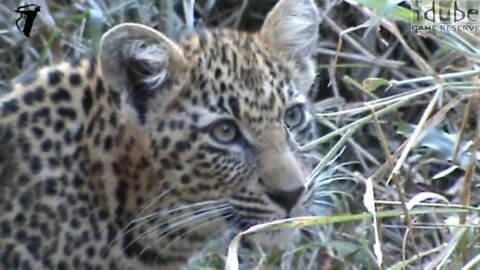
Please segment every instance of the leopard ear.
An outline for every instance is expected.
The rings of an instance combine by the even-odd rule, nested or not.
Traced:
[[[177,80],[183,74],[187,67],[187,61],[180,47],[159,32],[151,28],[138,24],[130,23],[126,23],[117,26],[108,31],[102,38],[100,48],[100,61],[103,78],[114,90],[119,91],[126,101],[126,103],[130,104],[137,113],[141,122],[145,123],[145,118],[152,100],[164,100],[168,94],[168,86],[172,81]]]
[[[285,56],[290,59],[295,61],[302,74],[301,83],[307,88],[309,88],[315,76],[315,66],[312,60],[312,55],[317,44],[319,27],[319,15],[318,10],[313,0],[280,0],[268,15],[261,29],[260,34],[263,41],[276,52]]]
[[[261,32],[262,39],[269,45],[279,52],[285,54],[294,59],[299,59],[306,58],[311,56],[316,45],[318,37],[319,19],[319,15],[318,10],[313,0],[280,0],[268,15],[262,27]]]

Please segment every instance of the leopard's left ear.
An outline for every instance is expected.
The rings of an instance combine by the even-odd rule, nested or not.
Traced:
[[[268,15],[261,29],[260,34],[263,41],[276,52],[282,54],[296,62],[302,70],[314,72],[314,66],[311,58],[316,46],[318,38],[319,24],[320,19],[318,10],[313,0],[280,0]]]

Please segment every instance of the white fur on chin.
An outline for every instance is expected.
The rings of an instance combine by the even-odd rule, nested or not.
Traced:
[[[289,248],[294,246],[299,241],[300,237],[300,229],[285,229],[283,230],[279,230],[263,232],[258,232],[250,234],[245,237],[246,240],[251,241],[259,245],[264,251],[273,250],[285,250]]]

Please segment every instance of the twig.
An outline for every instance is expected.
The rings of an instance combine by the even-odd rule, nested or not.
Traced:
[[[398,68],[404,65],[405,63],[401,61],[393,60],[388,60],[373,58],[369,58],[362,55],[354,54],[352,53],[338,52],[334,50],[327,49],[318,47],[316,50],[316,53],[333,56],[336,56],[348,59],[357,61],[361,61],[369,64],[376,65],[384,67],[393,68]]]
[[[405,193],[398,174],[392,176],[394,184],[397,190],[403,212],[404,212],[406,224],[408,228],[405,237],[410,237],[411,242],[415,250],[418,251],[418,248],[416,244],[415,239],[413,236],[413,224],[411,216],[408,208],[406,204]],[[381,146],[386,157],[387,164],[389,168],[394,168],[394,162],[388,146],[387,140],[379,123],[375,110],[371,108],[373,118],[373,122],[378,135]],[[407,259],[406,258],[405,249],[402,253],[403,260]],[[417,252],[417,256],[419,255]],[[406,243],[406,241],[403,242]]]
[[[359,127],[370,122],[373,118],[373,116],[369,115],[353,122],[323,136],[304,145],[300,147],[300,151],[308,151],[314,149],[317,145],[322,143],[342,133],[351,128],[354,128],[354,130]],[[405,99],[393,104],[388,107],[378,111],[376,114],[380,116],[390,112],[406,104],[409,99]]]
[[[456,79],[465,77],[469,77],[473,76],[478,75],[480,74],[480,69],[476,70],[472,70],[459,72],[443,74],[440,74],[439,77],[444,80],[452,79]],[[427,76],[423,77],[413,78],[411,79],[399,81],[395,80],[390,80],[390,84],[394,86],[398,86],[403,85],[415,83],[432,81],[435,79],[431,76]]]
[[[248,0],[243,0],[240,9],[237,13],[237,17],[235,22],[234,25],[235,28],[238,29],[240,25],[242,19],[245,11],[248,5]]]
[[[463,186],[463,190],[461,196],[461,204],[465,206],[470,206],[472,184],[476,166],[477,157],[476,153],[480,146],[480,108],[477,108],[476,120],[476,131],[475,133],[474,144],[472,145],[470,158],[468,166],[465,173],[465,181]],[[458,250],[462,250],[462,257],[465,261],[468,257],[467,248],[464,246]],[[465,224],[467,219],[467,214],[460,214],[460,224]],[[460,241],[461,245],[466,245],[467,241]],[[465,234],[461,237],[466,240],[467,235]],[[476,97],[472,97],[472,99]]]
[[[470,118],[470,112],[472,108],[472,101],[473,97],[469,99],[466,107],[464,113],[460,129],[454,147],[453,155],[452,160],[453,163],[457,163],[458,156],[460,149],[461,143],[465,134],[465,130],[467,125]]]
[[[186,28],[188,35],[189,35],[193,34],[194,26],[194,14],[195,0],[183,0],[183,7],[185,20]]]

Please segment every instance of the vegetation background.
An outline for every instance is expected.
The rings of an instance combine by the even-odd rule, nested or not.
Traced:
[[[317,2],[321,11],[321,27],[317,50],[318,76],[311,93],[320,121],[325,128],[324,136],[302,147],[314,147],[324,154],[318,168],[321,173],[328,167],[336,169],[333,176],[326,177],[333,186],[325,193],[332,196],[332,216],[291,221],[275,227],[301,227],[311,235],[292,251],[264,254],[260,249],[249,254],[261,269],[480,269],[480,261],[478,205],[480,197],[477,160],[480,140],[480,79],[480,34],[473,32],[439,32],[417,33],[410,30],[411,9],[409,1],[377,0],[326,0]],[[267,13],[278,0],[125,0],[32,0],[27,3],[40,5],[42,9],[36,21],[30,38],[24,37],[14,24],[18,16],[14,11],[22,2],[15,0],[2,0],[0,4],[0,93],[8,91],[12,79],[41,66],[59,62],[63,59],[96,53],[102,33],[112,26],[124,22],[140,22],[171,35],[184,22],[211,27],[228,27],[248,31],[258,30]],[[227,253],[225,249],[213,247],[194,263],[196,269],[223,269]]]

